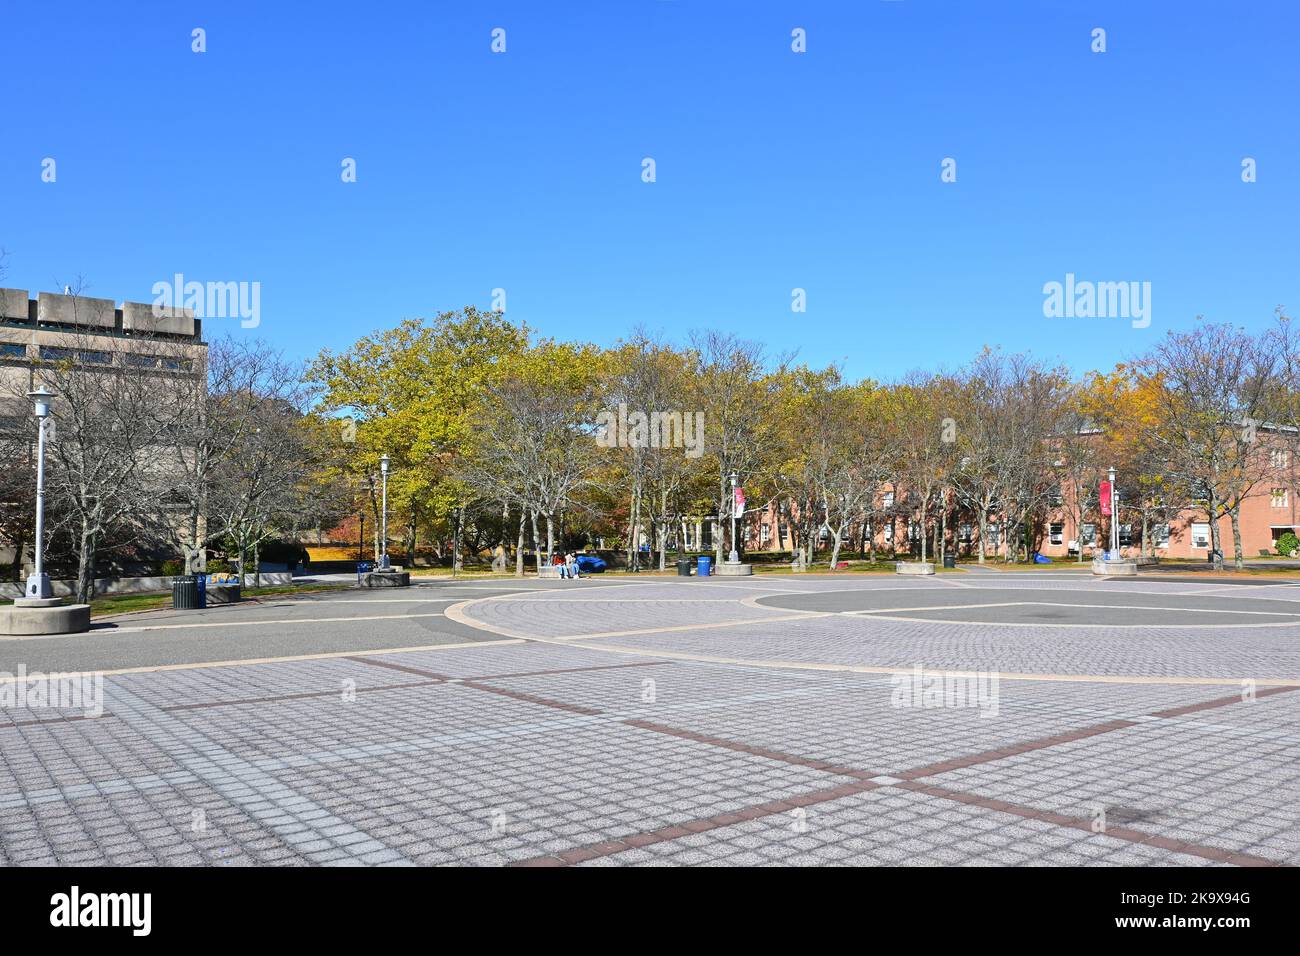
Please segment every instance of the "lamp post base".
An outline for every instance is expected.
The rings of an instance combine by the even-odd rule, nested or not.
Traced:
[[[86,604],[62,604],[58,598],[22,598],[16,600],[12,606],[0,606],[0,634],[8,636],[27,636],[80,633],[88,630],[90,623],[90,606]]]
[[[52,591],[49,576],[44,573],[39,574],[33,574],[28,577],[26,583],[25,598],[47,599],[52,597]]]
[[[719,565],[714,569],[714,573],[720,576],[749,576],[753,574],[753,567],[751,564],[728,561]]]

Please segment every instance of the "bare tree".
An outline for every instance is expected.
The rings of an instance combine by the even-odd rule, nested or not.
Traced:
[[[1224,566],[1218,521],[1229,518],[1234,542],[1234,564],[1240,571],[1244,566],[1239,518],[1242,502],[1260,492],[1279,470],[1271,452],[1280,445],[1261,417],[1269,412],[1276,383],[1277,355],[1269,341],[1258,339],[1236,327],[1224,324],[1202,324],[1188,332],[1172,332],[1135,366],[1156,403],[1155,415],[1141,437],[1150,454],[1165,465],[1176,484],[1188,488],[1208,517],[1214,567]]]
[[[114,339],[69,332],[55,356],[41,361],[34,371],[34,380],[54,392],[55,439],[48,444],[47,479],[55,526],[64,526],[74,538],[77,560],[76,598],[84,603],[93,596],[96,565],[104,537],[129,525],[140,526],[140,517],[155,509],[160,496],[156,472],[150,466],[169,435],[166,409],[157,402],[156,377],[134,360],[135,351],[124,349]]]

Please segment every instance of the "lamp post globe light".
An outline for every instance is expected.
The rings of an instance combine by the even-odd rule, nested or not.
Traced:
[[[382,508],[381,551],[380,566],[381,570],[388,570],[390,566],[389,558],[387,552],[387,484],[390,461],[389,456],[386,454],[381,457],[380,462],[382,481]]]
[[[34,401],[34,414],[38,421],[36,506],[34,542],[34,570],[27,580],[25,594],[26,598],[47,599],[52,596],[48,575],[44,573],[43,554],[44,518],[44,455],[46,431],[46,421],[51,419],[50,404],[55,394],[41,386],[26,395]]]

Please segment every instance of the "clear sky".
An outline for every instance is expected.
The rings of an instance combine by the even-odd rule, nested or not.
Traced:
[[[1197,316],[1263,326],[1279,303],[1300,314],[1300,4],[1293,2],[1111,2],[916,0],[632,0],[364,3],[2,1],[0,36],[5,55],[0,162],[0,245],[9,251],[6,286],[53,291],[80,273],[96,296],[151,302],[154,283],[172,278],[261,283],[261,327],[209,319],[304,357],[405,318],[492,301],[492,289],[505,289],[507,314],[553,336],[611,342],[638,324],[680,339],[693,327],[730,330],[816,363],[842,361],[851,376],[891,377],[910,368],[961,364],[986,343],[1062,359],[1078,370],[1110,365]],[[1081,280],[1151,282],[1151,325],[1139,330],[1126,318],[1045,318],[1043,286],[1070,273]],[[941,161],[956,159],[957,182],[941,182]],[[807,312],[791,312],[793,288],[806,289]],[[1257,161],[1257,183],[1242,183],[1244,157]],[[806,29],[807,53],[791,51],[793,29]],[[192,29],[206,29],[206,53],[192,52]],[[341,182],[343,159],[356,160],[357,182]],[[492,53],[492,29],[505,29],[506,53]],[[43,159],[56,159],[56,182],[42,182]],[[1095,27],[1106,29],[1106,53],[1092,52]],[[656,182],[642,182],[643,158],[655,159]]]

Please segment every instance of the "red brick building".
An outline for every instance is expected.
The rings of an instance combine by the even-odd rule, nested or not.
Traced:
[[[1261,443],[1260,455],[1268,455],[1270,476],[1241,505],[1239,518],[1243,558],[1277,553],[1277,540],[1286,532],[1300,533],[1300,509],[1295,457],[1290,450]],[[1120,498],[1119,509],[1120,551],[1126,556],[1146,555],[1160,558],[1209,559],[1212,539],[1205,511],[1189,508],[1167,515],[1149,512],[1146,516]],[[1053,559],[1074,559],[1081,549],[1085,560],[1108,549],[1111,518],[1101,515],[1094,505],[1079,522],[1067,504],[1072,491],[1067,485],[1062,487],[1032,531],[1038,552]],[[847,558],[869,549],[868,535],[879,552],[913,555],[919,551],[920,528],[915,515],[894,506],[895,499],[904,500],[901,487],[877,500],[873,527],[856,526],[847,531],[840,555]],[[797,530],[789,518],[799,512],[779,498],[746,514],[744,524],[745,548],[750,551],[791,552]],[[980,546],[978,519],[947,496],[946,550],[965,558],[977,554]],[[986,556],[1004,556],[1008,545],[1000,515],[989,514]],[[1227,561],[1234,555],[1231,519],[1223,516],[1219,523],[1219,547]],[[928,526],[927,556],[935,553],[939,514],[931,508]],[[817,546],[818,551],[831,549],[830,531],[822,528]]]

